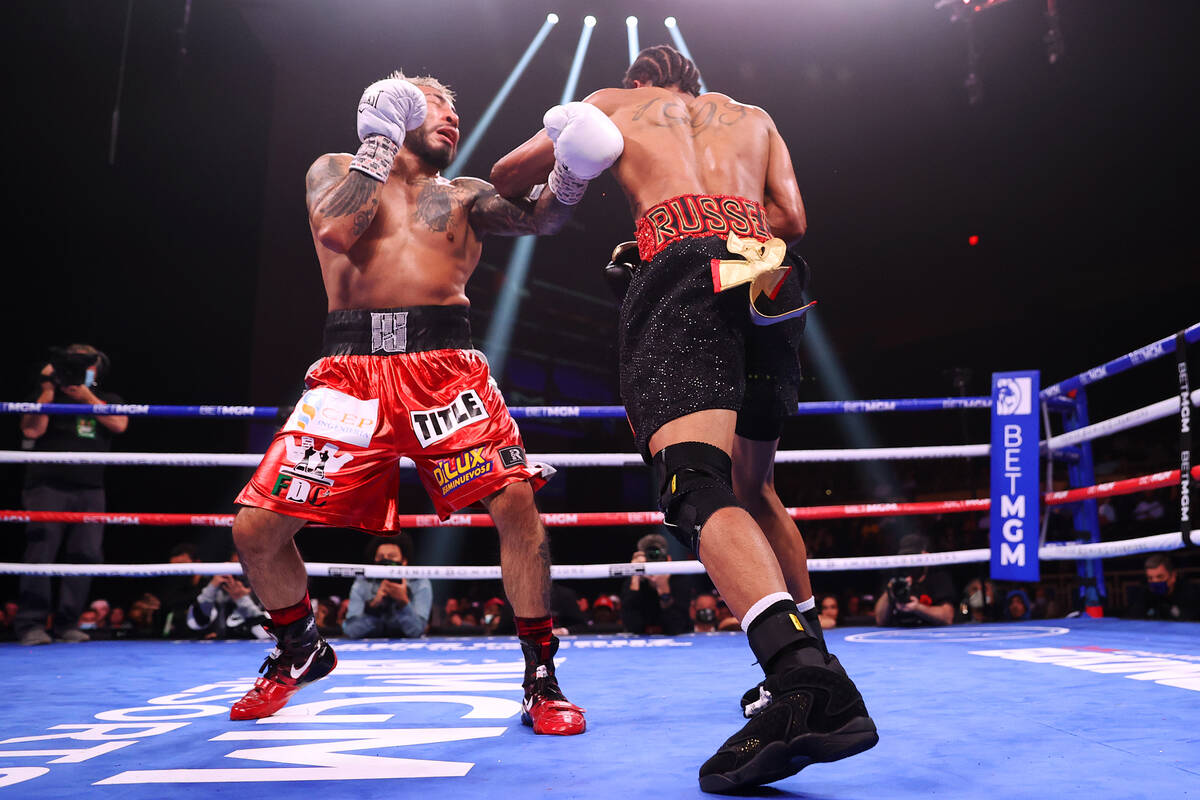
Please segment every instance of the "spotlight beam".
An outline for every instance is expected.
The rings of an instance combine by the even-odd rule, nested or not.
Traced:
[[[560,105],[570,102],[574,99],[579,77],[594,28],[594,18],[588,18],[593,20],[589,26],[586,20],[581,30],[580,37],[573,59],[565,86],[560,101]]]
[[[523,290],[532,260],[536,244],[536,236],[529,235],[516,238],[505,272],[505,280],[500,291],[493,316],[485,338],[484,351],[487,355],[492,376],[498,381],[502,378]],[[574,97],[595,22],[594,18],[589,16],[584,22],[573,60],[560,101],[563,104],[570,102]]]
[[[459,150],[454,161],[444,173],[446,177],[452,179],[458,176],[480,142],[503,103],[557,21],[557,15],[548,15],[533,39],[479,120],[475,128]]]
[[[684,56],[690,60],[695,61],[690,52],[684,39],[677,20],[673,17],[669,17],[664,22],[676,47]],[[703,94],[708,91],[703,79],[700,80],[700,89]]]
[[[638,21],[636,17],[631,16],[626,19],[629,55],[630,65],[636,60],[637,55],[640,51],[638,28]]]

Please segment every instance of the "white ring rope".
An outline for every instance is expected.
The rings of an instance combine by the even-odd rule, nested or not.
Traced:
[[[46,576],[100,576],[141,577],[175,575],[238,575],[243,573],[239,562],[209,563],[125,564],[33,564],[0,562],[0,574],[20,574]],[[319,562],[310,562],[305,565],[309,576],[316,577],[336,577],[460,579],[500,579],[500,566],[385,566]],[[936,553],[821,559],[809,559],[809,571],[820,572],[859,570],[879,570],[987,562],[991,555],[987,548]],[[1181,532],[1168,533],[1120,541],[1076,544],[1049,544],[1040,548],[1039,555],[1044,560],[1070,560],[1114,557],[1177,549],[1183,546]],[[571,565],[553,565],[550,572],[553,579],[597,579],[635,575],[700,574],[705,572],[703,565],[695,560],[685,561]],[[1191,533],[1192,542],[1200,545],[1200,529]]]
[[[148,453],[115,453],[35,451],[0,451],[0,463],[100,464],[118,466],[141,465],[193,467],[258,467],[262,454]],[[895,460],[940,459],[987,456],[990,452],[990,444],[936,446],[778,451],[776,463],[815,463]],[[1145,424],[1178,413],[1180,406],[1179,397],[1172,397],[1116,417],[1050,438],[1046,443],[1050,450],[1058,450]],[[634,467],[644,465],[637,454],[603,453],[557,453],[553,454],[529,454],[528,460],[547,463],[557,467]],[[408,469],[415,467],[410,459],[400,458],[398,467]],[[1191,404],[1200,406],[1200,388],[1191,393]]]

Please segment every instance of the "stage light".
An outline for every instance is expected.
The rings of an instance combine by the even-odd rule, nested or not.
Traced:
[[[498,381],[502,379],[508,351],[516,321],[524,285],[530,268],[536,244],[536,236],[529,235],[516,238],[505,272],[505,280],[501,288],[484,343],[484,351],[489,359],[492,376]],[[560,101],[563,105],[573,100],[596,19],[590,15],[585,20]]]
[[[638,23],[637,16],[629,16],[626,20],[626,25],[630,27],[635,27]]]
[[[976,246],[979,242],[981,238],[977,235],[970,235],[968,238],[968,242],[969,246]]]
[[[629,56],[630,64],[634,62],[640,50],[638,30],[638,19],[634,16],[630,16],[626,19]]]
[[[668,28],[675,28],[677,25],[677,21],[674,16],[670,16],[664,19],[664,25]]]
[[[506,80],[480,118],[477,124],[458,151],[453,162],[444,173],[445,177],[453,179],[458,176],[490,125],[501,106],[538,49],[546,38],[557,19],[556,15],[550,14],[542,25]]]

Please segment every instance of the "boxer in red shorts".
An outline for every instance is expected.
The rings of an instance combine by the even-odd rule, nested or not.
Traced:
[[[307,574],[293,536],[308,520],[382,533],[397,530],[398,460],[411,457],[441,517],[481,500],[497,525],[504,586],[513,609],[525,662],[523,720],[538,733],[570,735],[585,731],[584,711],[567,701],[558,687],[553,660],[559,641],[551,634],[549,546],[532,494],[554,470],[528,463],[520,436],[481,353],[472,347],[465,285],[479,261],[483,236],[556,233],[587,182],[617,159],[624,144],[615,126],[603,114],[572,114],[570,106],[551,109],[565,142],[556,176],[535,199],[507,200],[487,182],[473,178],[444,179],[439,172],[453,161],[459,136],[453,93],[438,81],[395,74],[368,87],[358,106],[359,152],[321,156],[309,170],[306,182],[310,225],[329,301],[322,357],[307,370],[305,391],[238,500],[233,535],[245,573],[270,616],[269,629],[278,645],[265,661],[255,686],[232,707],[231,719],[257,719],[275,714],[300,687],[326,676],[336,665],[335,653],[317,632],[307,591]]]

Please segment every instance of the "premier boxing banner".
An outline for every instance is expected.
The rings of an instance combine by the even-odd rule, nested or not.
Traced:
[[[1036,371],[993,373],[991,431],[991,502],[990,514],[991,576],[994,580],[1039,581],[1039,538],[1040,498],[1038,482],[1039,449],[1040,373]]]

